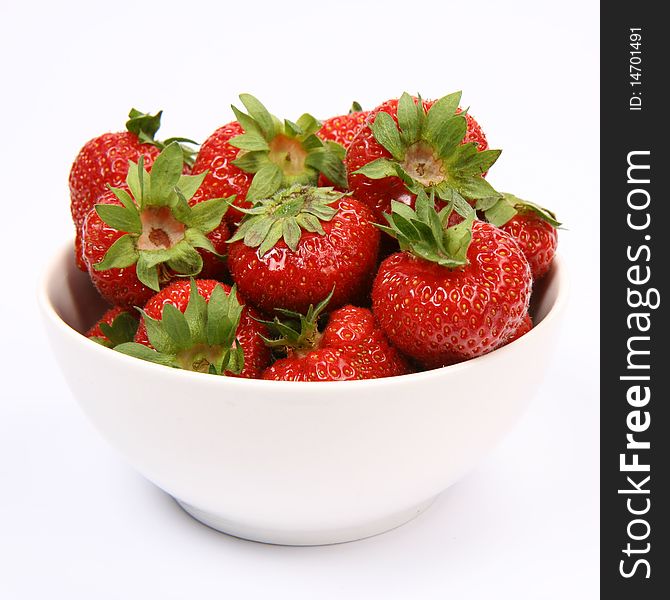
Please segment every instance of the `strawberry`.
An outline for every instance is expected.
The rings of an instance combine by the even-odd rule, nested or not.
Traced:
[[[383,213],[390,211],[390,205],[393,200],[412,206],[419,190],[431,193],[443,204],[457,198],[456,210],[464,215],[467,211],[462,198],[469,200],[499,195],[483,177],[500,155],[501,150],[489,150],[482,130],[472,117],[458,108],[462,93],[456,92],[433,102],[422,101],[405,93],[399,100],[390,100],[370,112],[367,124],[361,128],[347,149],[345,161],[347,166],[349,187],[357,198],[375,210],[379,223],[383,222]]]
[[[389,226],[382,229],[398,238],[402,251],[386,259],[380,266],[372,291],[373,312],[390,340],[399,350],[427,367],[441,366],[475,357],[495,349],[517,329],[527,312],[532,284],[529,264],[516,242],[506,233],[486,222],[475,220],[473,211],[459,224],[445,228],[452,206],[437,213],[431,200],[420,190],[416,202],[416,211],[399,202],[392,202],[392,214],[386,216]]]
[[[336,186],[347,187],[342,148],[333,142],[324,142],[316,135],[321,124],[309,114],[303,114],[295,123],[288,120],[282,121],[270,114],[258,100],[249,94],[241,94],[240,99],[248,111],[248,115],[233,106],[233,110],[238,120],[219,128],[203,143],[193,168],[193,174],[207,173],[197,199],[236,195],[234,206],[250,207],[254,201],[270,197],[279,190],[295,184],[317,185],[320,173]],[[226,217],[229,224],[237,224],[243,215],[235,210],[230,210]]]
[[[141,312],[142,316],[134,342],[119,345],[114,348],[123,353],[163,365],[207,373],[258,379],[270,361],[270,353],[261,336],[267,335],[267,328],[259,321],[260,315],[252,308],[243,306],[235,289],[214,280],[191,280],[176,281],[151,298]]]
[[[530,331],[533,327],[533,323],[530,314],[526,313],[526,314],[521,322],[513,332],[509,336],[499,347],[506,345],[518,339]]]
[[[139,322],[138,318],[134,311],[130,311],[126,310],[121,307],[112,307],[106,311],[98,322],[88,330],[85,336],[107,347],[113,347],[119,344],[132,341],[136,333]]]
[[[179,145],[173,141],[155,160],[151,174],[144,169],[142,157],[137,165],[131,161],[125,188],[112,188],[88,214],[81,231],[84,243],[83,253],[91,279],[103,297],[111,303],[125,307],[140,306],[175,275],[185,276],[198,275],[202,270],[206,258],[209,272],[216,270],[220,262],[218,258],[228,236],[226,226],[221,221],[228,205],[226,199],[213,199],[196,204],[192,198],[205,174],[194,176],[182,175],[183,154]]]
[[[335,287],[331,307],[337,308],[345,304],[361,300],[369,293],[369,288],[376,265],[380,234],[372,222],[374,216],[368,208],[353,198],[329,188],[318,188],[298,185],[279,192],[269,199],[260,201],[251,209],[244,209],[247,216],[229,241],[228,266],[241,294],[257,307],[269,313],[278,308],[301,312],[325,296]]]
[[[109,185],[117,187],[123,184],[127,176],[129,161],[137,162],[143,155],[145,167],[149,170],[161,150],[175,140],[194,144],[196,143],[184,138],[172,138],[163,142],[156,141],[154,137],[160,126],[162,111],[154,115],[144,114],[132,108],[124,132],[103,134],[87,142],[80,151],[74,161],[69,176],[69,184],[71,200],[71,212],[76,231],[75,247],[77,264],[83,271],[87,269],[81,253],[81,229],[84,219],[102,194],[106,192]],[[187,158],[191,157],[191,152],[187,150]]]
[[[351,143],[354,137],[365,123],[369,115],[369,111],[363,111],[360,105],[356,102],[354,102],[348,114],[332,117],[323,121],[317,135],[324,141],[332,141],[347,149]]]
[[[266,341],[272,347],[285,349],[287,356],[277,361],[263,373],[263,379],[298,381],[334,381],[379,378],[409,373],[408,364],[391,345],[375,321],[370,310],[349,305],[343,307],[331,313],[323,332],[319,332],[317,324],[319,317],[329,300],[330,296],[316,307],[310,306],[306,316],[290,311],[280,311],[289,321],[277,319],[270,326],[281,334],[281,338]]]
[[[512,236],[517,242],[530,264],[533,277],[536,281],[546,274],[550,267],[556,252],[557,244],[557,228],[562,225],[556,218],[555,214],[551,211],[531,202],[523,200],[511,194],[504,193],[502,198],[496,199],[483,199],[477,202],[476,207],[483,212],[486,219]]]

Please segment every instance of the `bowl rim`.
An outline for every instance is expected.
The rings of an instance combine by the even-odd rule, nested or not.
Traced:
[[[503,353],[514,352],[514,348],[538,335],[563,312],[569,293],[569,282],[562,257],[556,253],[552,266],[557,282],[557,294],[554,302],[543,319],[522,337],[487,354],[452,365],[413,373],[382,378],[361,380],[305,382],[264,380],[221,376],[215,377],[209,374],[171,368],[141,360],[142,367],[153,371],[159,376],[187,381],[195,378],[195,382],[202,384],[209,380],[211,385],[218,385],[235,389],[254,387],[269,391],[281,385],[285,391],[292,387],[303,392],[340,388],[351,392],[356,389],[371,390],[388,385],[409,384],[444,378],[448,374],[475,368],[483,363],[503,357]],[[65,322],[57,312],[52,304],[47,291],[54,272],[66,260],[67,255],[73,251],[73,242],[69,241],[58,249],[50,258],[40,277],[37,292],[37,301],[43,316],[57,329],[76,343],[88,344],[91,352],[103,352],[101,359],[120,361],[120,365],[139,366],[139,359],[117,352],[92,341]]]

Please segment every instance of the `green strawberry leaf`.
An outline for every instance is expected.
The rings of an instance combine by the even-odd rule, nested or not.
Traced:
[[[185,239],[180,242],[170,249],[170,254],[168,259],[160,262],[165,262],[170,269],[181,276],[194,276],[200,273],[203,267],[203,260],[201,254]]]
[[[273,163],[270,163],[265,165],[257,172],[247,193],[247,200],[256,200],[268,198],[274,194],[280,187],[283,179],[282,173],[279,167]]]
[[[191,341],[191,334],[189,326],[183,313],[172,304],[168,303],[163,307],[162,318],[162,326],[164,330],[173,342],[177,350],[182,350],[190,347]]]
[[[561,227],[562,223],[557,220],[555,213],[530,201],[524,200],[513,195],[504,192],[503,196],[509,203],[513,205],[516,210],[522,213],[532,213],[541,218],[555,228]]]
[[[125,311],[118,314],[110,325],[102,321],[99,326],[101,331],[112,347],[123,343],[132,341],[138,328],[139,321],[135,316]]]
[[[499,150],[478,151],[475,143],[465,143],[467,131],[466,111],[459,110],[461,91],[443,97],[433,103],[427,113],[420,97],[415,99],[405,92],[398,101],[397,115],[399,131],[391,115],[381,111],[369,126],[375,140],[391,154],[390,158],[376,159],[353,172],[375,180],[395,176],[401,180],[409,192],[415,195],[422,191],[428,194],[434,193],[444,200],[455,194],[470,199],[501,196],[482,177],[501,155]],[[456,210],[464,216],[468,209],[461,203],[456,203]]]
[[[423,190],[419,190],[414,209],[400,202],[392,201],[390,214],[384,214],[389,226],[380,226],[381,229],[397,239],[402,250],[428,261],[450,268],[455,268],[467,264],[467,252],[471,239],[471,229],[476,214],[470,206],[468,214],[462,223],[451,227],[447,226],[449,216],[454,207],[453,202],[437,214],[433,195],[429,198]]]
[[[329,152],[324,149],[321,151],[315,151],[307,155],[305,162],[306,165],[312,167],[323,174],[328,180],[337,186],[345,188],[347,184],[346,170],[343,161],[333,152]]]
[[[458,170],[459,176],[478,176],[488,171],[497,160],[502,152],[501,150],[490,150],[478,151],[475,143],[467,143],[457,147],[454,152],[455,157],[452,162]]]
[[[292,311],[279,308],[275,310],[281,316],[275,316],[272,321],[258,320],[265,325],[275,337],[271,338],[260,336],[268,347],[284,350],[288,348],[307,350],[315,347],[319,339],[319,320],[333,296],[335,289],[334,287],[328,296],[315,306],[312,304],[305,315]]]
[[[253,118],[249,115],[243,112],[233,105],[231,105],[231,109],[233,110],[235,117],[238,122],[242,127],[245,132],[250,133],[256,134],[264,139],[262,132],[259,126]]]
[[[158,271],[155,265],[162,261],[153,262],[146,252],[140,252],[136,262],[136,273],[138,278],[144,285],[157,292],[160,291],[160,287]]]
[[[145,189],[143,205],[151,205],[162,206],[166,205],[174,190],[182,177],[183,157],[183,152],[180,146],[175,142],[165,148],[154,161],[149,177],[151,193],[148,196]]]
[[[496,191],[487,180],[480,177],[474,177],[476,178],[458,179],[454,184],[454,185],[459,193],[464,197],[468,199],[475,200],[479,198],[500,197],[502,195]]]
[[[126,123],[126,130],[137,135],[141,142],[146,143],[153,143],[157,132],[160,127],[161,122],[162,110],[155,115],[151,115],[147,113],[143,113],[133,107],[128,114],[129,119]]]
[[[372,179],[380,179],[394,176],[398,176],[397,165],[391,161],[385,158],[380,158],[368,163],[354,172],[354,174],[360,174]]]
[[[282,238],[291,250],[296,251],[303,231],[316,232],[322,235],[325,233],[321,223],[331,221],[338,211],[330,205],[342,198],[345,194],[329,188],[318,188],[310,186],[295,185],[288,189],[281,190],[271,197],[259,201],[252,209],[242,211],[247,213],[234,235],[226,241],[232,243],[242,240],[246,246],[259,248],[258,252],[261,257],[271,249]]]
[[[259,255],[263,256],[274,247],[277,242],[282,239],[284,231],[283,224],[283,220],[276,220],[271,223],[269,230],[267,231],[258,248]]]
[[[404,92],[399,100],[397,112],[398,122],[401,132],[402,139],[405,145],[408,146],[418,141],[423,127],[424,115],[423,107],[421,101],[416,102],[408,93]]]
[[[221,255],[217,252],[209,238],[199,230],[194,228],[188,228],[185,233],[185,241],[194,248],[200,248],[206,250],[215,255],[221,257]]]
[[[117,239],[109,248],[101,261],[94,265],[95,270],[100,271],[107,270],[113,268],[125,268],[129,267],[137,262],[139,255],[137,250],[134,236],[127,234]]]
[[[145,181],[148,181],[149,175],[143,166],[144,162],[143,156],[140,156],[138,163],[132,161],[128,161],[128,170],[126,180],[126,182],[136,203],[141,207],[145,190]]]
[[[429,142],[439,137],[439,133],[443,124],[453,118],[461,100],[462,92],[458,91],[450,94],[441,98],[434,103],[427,112],[423,129],[424,139]]]
[[[458,115],[450,118],[434,126],[434,131],[425,133],[435,149],[436,156],[448,156],[454,152],[464,138],[467,132],[467,123],[464,116]]]
[[[484,210],[485,217],[488,222],[499,227],[506,223],[519,213],[512,205],[503,198],[499,198],[495,203],[488,208]]]
[[[236,116],[244,132],[230,140],[230,145],[241,149],[233,164],[245,172],[255,174],[246,197],[251,201],[267,198],[279,190],[295,184],[317,185],[320,172],[336,185],[346,186],[346,173],[343,162],[345,149],[335,143],[323,141],[316,135],[322,124],[310,114],[304,114],[295,122],[288,119],[281,120],[271,115],[257,99],[247,94],[242,94],[240,98],[248,111],[248,115],[233,107]]]
[[[159,352],[165,354],[175,355],[178,349],[174,341],[164,328],[160,320],[152,318],[144,311],[140,309],[143,318],[143,322],[146,328],[148,338],[152,346]]]
[[[235,286],[228,295],[221,286],[217,286],[212,293],[207,308],[207,316],[206,333],[207,343],[211,346],[223,346],[230,349],[235,340],[236,330],[244,307],[238,302]]]
[[[188,225],[193,228],[197,229],[203,233],[209,233],[221,225],[224,216],[235,196],[228,198],[216,198],[203,201],[198,203],[191,207],[191,213],[189,219]]]
[[[242,170],[251,173],[256,173],[264,166],[271,163],[268,157],[268,153],[269,147],[258,151],[247,151],[238,155],[238,158],[232,161],[233,164]]]
[[[137,206],[134,202],[133,199],[127,191],[121,188],[115,188],[108,184],[108,188],[116,197],[126,209],[133,211],[138,212]]]
[[[269,147],[268,143],[264,137],[259,133],[251,132],[247,132],[234,137],[230,139],[229,144],[242,150],[249,151],[268,151]],[[241,168],[241,165],[236,165]]]
[[[114,350],[126,355],[146,361],[170,367],[176,367],[174,356],[161,353],[142,344],[131,342],[127,342],[114,347]]]
[[[275,123],[273,117],[267,110],[263,104],[250,94],[240,94],[239,98],[247,110],[249,114],[254,120],[266,140],[272,139],[275,134]]]
[[[403,161],[405,154],[405,146],[402,141],[396,124],[392,117],[387,113],[382,111],[378,113],[373,121],[369,125],[373,133],[376,140],[391,154],[393,158],[399,161]]]
[[[101,220],[109,226],[119,231],[139,234],[143,231],[139,213],[136,208],[131,209],[121,206],[110,204],[98,204],[94,207]]]
[[[318,132],[322,124],[314,117],[311,114],[305,113],[299,117],[296,123],[301,130],[302,131],[302,135],[309,136]]]
[[[182,175],[181,174],[176,186],[179,190],[186,202],[194,196],[207,174],[206,171],[197,175]]]
[[[199,294],[195,280],[192,277],[190,281],[189,300],[184,315],[189,328],[193,345],[204,344],[207,342],[206,332],[207,318],[207,303],[204,297]]]

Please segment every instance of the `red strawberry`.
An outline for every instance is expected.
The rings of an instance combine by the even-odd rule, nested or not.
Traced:
[[[134,343],[122,344],[114,349],[129,355],[165,365],[189,370],[247,378],[259,378],[270,361],[270,353],[261,336],[266,336],[268,332],[266,326],[259,322],[260,316],[253,308],[243,306],[235,289],[214,280],[191,280],[176,281],[151,298],[146,304]]]
[[[426,195],[421,192],[417,195],[416,212],[403,204],[394,201],[392,206],[393,214],[387,216],[390,227],[384,229],[398,237],[402,251],[386,259],[381,265],[373,286],[373,312],[392,343],[401,351],[428,367],[445,365],[481,355],[496,348],[516,330],[527,312],[532,284],[529,263],[512,237],[490,224],[475,220],[473,211],[462,223],[446,228],[448,210],[438,215]]]
[[[500,228],[512,236],[520,246],[530,264],[534,280],[538,280],[546,274],[553,261],[557,246],[557,230],[545,220],[533,214],[518,214]]]
[[[561,224],[556,218],[554,213],[536,204],[521,199],[511,194],[504,193],[501,199],[485,199],[478,202],[476,207],[483,212],[486,219],[512,236],[517,242],[529,262],[534,280],[538,280],[549,270],[556,252],[557,244],[557,229]]]
[[[347,150],[345,162],[347,167],[349,187],[358,198],[376,211],[379,222],[383,222],[382,213],[389,212],[392,199],[412,206],[419,190],[434,192],[437,199],[446,202],[453,200],[455,195],[468,200],[499,195],[482,177],[499,156],[501,150],[490,150],[481,128],[469,114],[464,115],[458,107],[461,96],[459,92],[444,97],[435,102],[421,101],[405,93],[399,100],[389,100],[370,112],[367,125],[362,127]],[[461,213],[468,211],[461,199],[456,208]]]
[[[284,315],[295,319],[292,324],[275,319],[275,326],[282,334],[282,338],[268,342],[275,347],[287,348],[287,357],[277,361],[263,373],[263,379],[298,381],[334,381],[379,378],[405,374],[409,372],[408,364],[389,343],[369,310],[349,305],[332,312],[322,333],[318,332],[317,321],[329,298],[314,309],[311,305],[306,316],[283,310]]]
[[[102,194],[108,190],[108,186],[120,187],[124,183],[127,175],[129,161],[137,162],[143,155],[145,167],[149,170],[161,149],[176,139],[159,142],[153,139],[160,125],[162,111],[152,116],[132,109],[129,114],[129,119],[126,124],[127,131],[115,133],[106,133],[87,142],[76,157],[70,171],[69,180],[72,216],[76,230],[75,250],[81,250],[80,234],[84,219]],[[76,252],[77,265],[85,272],[86,268],[81,252]]]
[[[361,107],[358,103],[354,102],[351,109],[348,114],[329,118],[322,122],[318,135],[322,140],[335,142],[345,148],[348,148],[354,137],[365,123],[369,115],[369,111],[363,111]]]
[[[112,347],[122,343],[129,342],[133,340],[138,327],[139,320],[135,311],[130,311],[126,310],[121,307],[112,307],[106,311],[98,322],[88,330],[85,336],[107,347]]]
[[[367,207],[353,198],[327,188],[295,186],[258,203],[249,213],[229,242],[228,268],[242,295],[262,310],[268,312],[281,308],[302,312],[335,288],[331,304],[332,309],[363,299],[369,292],[369,287],[376,265],[380,234],[373,224],[373,214]]]
[[[527,333],[533,328],[533,324],[532,319],[528,313],[526,314],[521,322],[517,327],[503,343],[499,347],[504,346],[520,338]]]
[[[104,298],[111,303],[126,307],[143,305],[145,301],[176,275],[187,276],[200,274],[203,269],[209,274],[221,272],[222,264],[217,254],[222,254],[228,235],[227,226],[221,221],[228,204],[225,199],[214,199],[196,204],[192,197],[204,177],[182,175],[182,149],[173,142],[156,158],[151,175],[145,171],[141,159],[139,164],[131,163],[127,179],[127,188],[112,188],[89,213],[82,228],[83,253],[92,281]]]
[[[230,140],[244,133],[242,127],[236,120],[219,128],[207,138],[200,148],[193,169],[194,174],[206,173],[203,183],[196,194],[195,199],[203,199],[219,197],[236,197],[236,204],[247,205],[244,201],[253,176],[233,164],[241,150],[229,144]],[[236,211],[230,210],[227,220],[233,223],[241,218],[241,214]],[[237,213],[234,217],[233,212]]]
[[[270,197],[279,190],[295,184],[316,185],[321,173],[337,186],[346,187],[346,178],[341,147],[330,143],[324,143],[316,134],[321,124],[309,114],[304,114],[294,123],[288,120],[281,121],[269,113],[257,99],[248,94],[241,94],[240,99],[249,113],[245,114],[233,106],[238,122],[228,124],[214,132],[203,144],[193,168],[193,174],[208,172],[197,199],[203,199],[236,195],[234,206],[250,207],[252,202]],[[237,224],[243,215],[233,210],[228,212],[226,219],[230,224]]]

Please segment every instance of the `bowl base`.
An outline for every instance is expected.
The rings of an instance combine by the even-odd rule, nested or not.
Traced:
[[[374,521],[351,527],[324,530],[292,531],[277,530],[240,524],[221,516],[194,507],[175,498],[180,507],[192,517],[198,521],[220,532],[242,539],[269,544],[293,546],[314,546],[335,544],[359,540],[381,534],[396,528],[412,520],[432,505],[437,495],[410,508]]]

